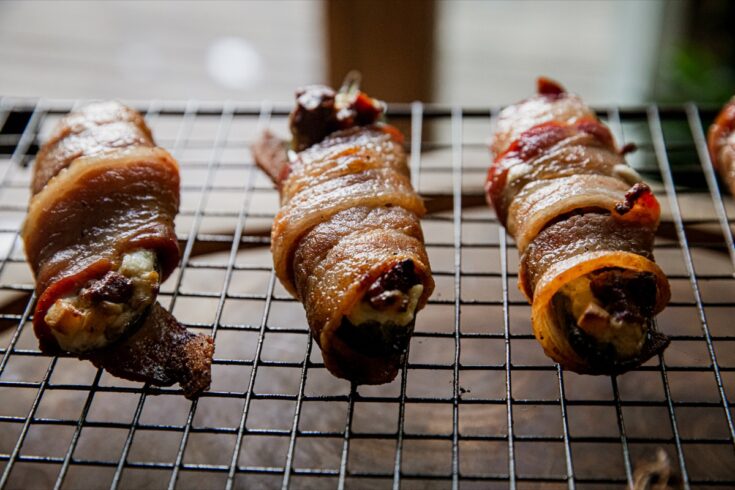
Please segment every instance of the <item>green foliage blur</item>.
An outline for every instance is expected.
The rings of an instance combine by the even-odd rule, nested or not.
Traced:
[[[694,101],[704,103],[721,104],[730,99],[735,93],[735,69],[710,50],[694,43],[675,47],[669,60],[663,64],[661,73],[659,101],[666,103],[675,103],[687,101]]]

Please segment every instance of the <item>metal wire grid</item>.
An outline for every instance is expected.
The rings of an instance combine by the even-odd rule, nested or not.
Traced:
[[[65,101],[0,100],[0,237],[6,246],[0,265],[0,293],[16,297],[0,313],[3,327],[0,367],[0,463],[0,487],[221,488],[532,487],[632,487],[635,472],[658,446],[668,454],[683,488],[735,486],[735,431],[731,413],[735,374],[730,321],[735,305],[732,200],[721,195],[704,143],[702,120],[708,123],[713,114],[694,105],[600,110],[620,142],[636,139],[641,149],[633,163],[657,188],[665,216],[656,255],[672,281],[674,298],[658,323],[674,340],[665,355],[620,378],[585,377],[566,372],[543,357],[530,332],[528,307],[516,291],[517,251],[478,194],[489,159],[484,146],[496,111],[434,106],[391,107],[391,118],[410,127],[412,179],[434,208],[423,221],[438,290],[419,319],[409,359],[395,383],[380,388],[351,386],[328,376],[302,318],[292,324],[274,318],[274,313],[301,308],[278,285],[269,262],[267,224],[275,212],[275,193],[251,161],[246,148],[260,127],[282,124],[287,108],[189,102],[138,104],[160,141],[181,161],[184,199],[177,226],[183,250],[182,264],[162,289],[161,301],[191,328],[217,336],[213,388],[198,401],[184,402],[177,388],[158,388],[120,381],[73,359],[43,357],[36,348],[29,323],[34,301],[29,274],[18,280],[16,271],[25,268],[18,232],[26,206],[29,169],[43,127],[77,103]],[[261,275],[265,292],[233,291],[242,276]],[[232,301],[252,304],[256,316],[234,320],[225,312]],[[78,410],[67,416],[53,398],[56,393],[79,395]],[[199,421],[198,414],[212,415],[234,406],[228,424]],[[278,370],[294,390],[280,393],[266,374]],[[284,337],[297,351],[268,351],[271,339]],[[189,456],[200,447],[223,458],[203,463]],[[157,448],[152,458],[136,457],[137,439]],[[236,205],[223,211],[209,205],[223,195],[233,195]],[[234,344],[254,346],[250,356],[227,355]],[[198,275],[207,279],[194,285],[221,281],[221,287],[190,287],[187,280]],[[63,379],[64,371],[86,369],[86,381]],[[88,451],[83,451],[86,433],[102,433]],[[112,417],[123,396],[129,417]],[[276,462],[257,464],[251,448]],[[171,451],[157,446],[163,438],[173,439]],[[214,312],[210,320],[198,321],[196,312]],[[20,399],[28,399],[19,411],[7,409]],[[60,438],[56,453],[43,447]],[[251,424],[266,413],[265,427]],[[336,425],[319,426],[319,420],[336,420]],[[116,446],[111,433],[125,434]],[[220,220],[232,226],[219,232]],[[35,432],[43,444],[31,444]],[[103,458],[107,445],[115,447]]]

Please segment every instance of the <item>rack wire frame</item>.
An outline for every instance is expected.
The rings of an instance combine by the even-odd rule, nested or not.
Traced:
[[[611,398],[570,397],[568,385],[581,379],[545,359],[518,360],[513,357],[522,342],[534,342],[530,331],[516,331],[510,319],[523,314],[524,302],[513,297],[515,248],[489,209],[469,213],[464,201],[477,199],[489,157],[468,166],[466,151],[476,152],[484,143],[468,141],[464,133],[469,122],[480,121],[490,131],[498,110],[417,104],[389,106],[389,116],[410,126],[410,160],[413,184],[423,192],[422,178],[429,173],[446,177],[444,188],[427,196],[448,198],[451,205],[424,218],[425,227],[433,223],[451,228],[451,240],[435,240],[427,233],[427,247],[450,253],[449,268],[435,267],[434,276],[446,283],[452,297],[434,297],[429,303],[453,309],[451,328],[437,331],[417,329],[412,346],[422,339],[445,339],[454,345],[450,363],[409,361],[401,369],[395,394],[366,394],[355,385],[342,394],[308,393],[306,382],[324,367],[307,329],[272,325],[270,319],[272,309],[294,300],[278,292],[272,266],[237,263],[242,247],[269,246],[268,236],[249,233],[248,220],[272,220],[274,209],[253,208],[254,196],[274,191],[263,184],[246,148],[257,132],[288,113],[288,108],[259,104],[148,101],[130,103],[142,111],[155,132],[159,117],[176,120],[175,137],[159,141],[179,159],[183,176],[195,172],[204,177],[181,188],[195,197],[196,205],[180,212],[190,226],[177,229],[182,245],[182,261],[162,302],[173,312],[179,298],[213,300],[215,313],[212,322],[183,322],[192,329],[256,335],[254,354],[249,360],[215,356],[214,367],[228,366],[244,370],[241,390],[212,390],[190,404],[184,424],[149,424],[141,418],[148,399],[153,396],[180,396],[180,390],[132,384],[112,385],[102,383],[103,371],[98,369],[90,383],[60,383],[53,380],[61,358],[45,358],[37,349],[19,346],[21,337],[28,332],[34,304],[33,284],[2,281],[6,267],[23,262],[19,231],[26,202],[8,202],[1,197],[28,185],[16,178],[33,161],[44,122],[77,106],[80,101],[0,99],[0,216],[12,217],[0,229],[10,245],[0,258],[0,291],[28,296],[21,312],[0,312],[0,321],[7,325],[0,350],[0,389],[6,398],[23,389],[35,394],[25,415],[0,414],[0,432],[12,426],[18,432],[12,445],[0,449],[0,488],[23,488],[29,473],[17,470],[19,466],[51,467],[56,474],[49,486],[68,488],[70,469],[106,468],[109,481],[88,482],[90,487],[126,488],[125,476],[133,470],[165,472],[165,487],[185,488],[194,475],[205,475],[216,487],[241,488],[243,475],[268,476],[266,485],[285,488],[420,487],[536,487],[633,487],[639,461],[633,457],[635,445],[667,446],[682,488],[735,486],[735,426],[732,411],[735,388],[735,363],[718,361],[718,356],[729,359],[735,337],[731,329],[712,328],[711,315],[733,316],[735,301],[710,301],[702,287],[716,282],[728,299],[735,290],[735,253],[731,199],[720,187],[705,146],[704,128],[714,111],[695,105],[598,108],[621,145],[627,141],[626,127],[644,127],[643,153],[649,152],[638,170],[661,185],[658,193],[675,238],[657,242],[657,250],[682,254],[683,271],[668,273],[670,280],[689,285],[686,293],[673,298],[670,307],[695,313],[699,333],[672,334],[672,344],[704,346],[707,362],[698,366],[667,362],[667,353],[637,370],[656,376],[664,397],[624,397],[619,376],[608,379]],[[120,429],[127,433],[117,458],[86,458],[75,455],[84,429]],[[39,426],[64,426],[73,431],[63,456],[28,454],[23,447],[30,430]],[[288,440],[282,466],[264,466],[240,463],[244,444],[254,437],[274,437]],[[191,463],[185,457],[193,435],[235,438],[227,464]],[[174,456],[166,461],[136,461],[130,450],[141,431],[180,437]],[[122,393],[138,397],[130,422],[88,420],[95,398],[106,393]],[[356,405],[396,403],[398,410],[396,430],[370,433],[355,429]],[[394,448],[389,469],[379,471],[351,468],[351,456],[360,440],[387,440]],[[290,428],[249,428],[254,400],[293,401]],[[237,426],[203,426],[194,422],[200,400],[242,400]],[[300,427],[305,403],[346,404],[345,416],[341,430],[310,430]],[[304,467],[297,463],[296,446],[309,438],[337,440],[339,464]],[[410,432],[410,407],[423,405],[451,407],[451,431]],[[45,395],[66,390],[87,394],[78,417],[41,417],[37,412]],[[466,433],[462,428],[464,408],[503,407],[505,432]],[[407,444],[426,441],[449,444],[447,468],[436,472],[410,464],[417,452],[407,453]],[[263,358],[264,341],[270,332],[294,334],[304,340],[301,361]],[[536,407],[559,410],[560,434],[521,433],[518,413]],[[585,407],[612,409],[615,415],[612,431],[578,435],[572,411]],[[419,371],[452,373],[449,395],[415,395],[409,388],[409,377]],[[561,445],[562,471],[531,471],[522,459],[529,446]],[[598,468],[582,473],[578,446],[612,447],[623,462],[612,472]],[[473,398],[463,387],[462,377],[468,372],[503,375],[501,396]],[[502,325],[497,331],[475,332],[463,327],[463,311],[466,307],[499,308]],[[463,449],[467,443],[496,443],[497,451],[487,456],[505,462],[505,471],[472,471],[464,469],[466,460],[477,453]],[[272,393],[256,387],[260,369],[282,367],[298,382],[295,394]],[[656,408],[665,411],[668,430],[630,434],[630,409]],[[713,385],[717,397],[682,397],[672,389],[671,377],[694,372]],[[517,395],[513,381],[526,374],[553,376],[556,395],[550,398]],[[253,300],[262,306],[259,322],[245,324],[222,321],[228,300]],[[465,340],[502,341],[502,356],[479,363],[463,362]],[[240,272],[269,274],[264,294],[230,292],[233,276]],[[217,292],[185,289],[185,275],[197,271],[218,271],[223,283]],[[489,272],[465,270],[465,250],[497,252],[500,268]],[[7,376],[15,359],[49,363],[39,381]],[[467,278],[500,280],[500,296],[477,300],[469,296]],[[225,165],[244,171],[243,181],[223,183],[216,177],[226,151],[238,150],[242,157]],[[212,196],[225,191],[240,195],[237,211],[211,211],[207,205]],[[199,244],[217,244],[228,256],[223,264],[193,258]],[[701,436],[688,430],[682,416],[716,421],[718,429]],[[681,203],[692,194],[704,199],[710,211],[693,219]],[[202,232],[203,224],[218,218],[235,219],[235,229],[226,233]],[[721,254],[716,272],[698,272],[700,250]],[[479,244],[464,238],[467,223],[498,234]],[[699,447],[714,448],[724,463],[710,472],[698,451]],[[195,139],[195,126],[201,118],[217,122],[211,138]],[[254,123],[250,134],[233,134],[233,123],[244,120]],[[202,160],[186,158],[187,148],[206,148],[210,156]],[[447,151],[438,165],[427,165],[424,161],[434,152]],[[702,242],[693,229],[699,226],[710,230],[710,239]],[[686,127],[683,139],[668,135],[669,127]]]

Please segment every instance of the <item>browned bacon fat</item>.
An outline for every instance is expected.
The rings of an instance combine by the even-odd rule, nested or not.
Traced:
[[[162,384],[181,382],[187,395],[194,395],[209,384],[209,367],[213,350],[210,338],[191,334],[155,302],[159,286],[175,268],[179,259],[179,249],[173,225],[179,202],[179,166],[167,151],[156,146],[142,117],[136,111],[114,102],[92,104],[63,118],[38,153],[32,179],[32,196],[22,234],[28,261],[35,275],[37,303],[32,322],[42,350],[47,353],[68,352],[86,358],[122,377]],[[135,342],[140,336],[163,344]],[[175,336],[179,342],[167,342]],[[157,355],[149,355],[155,348]]]
[[[406,352],[415,321],[415,313],[425,305],[434,287],[419,219],[425,212],[422,200],[412,188],[401,134],[394,127],[378,122],[383,106],[356,89],[334,93],[329,87],[313,86],[297,91],[297,106],[291,114],[292,148],[297,151],[290,161],[286,159],[284,144],[267,132],[253,148],[256,161],[272,178],[280,191],[281,208],[274,221],[271,238],[275,272],[285,288],[304,305],[312,334],[321,348],[326,367],[334,374],[357,383],[378,384],[394,379]]]
[[[576,372],[594,374],[617,374],[636,367],[664,349],[669,340],[653,328],[652,318],[665,307],[670,295],[668,281],[653,259],[652,249],[660,211],[659,204],[650,189],[626,163],[610,132],[578,96],[567,94],[556,82],[540,78],[538,95],[507,108],[500,113],[491,148],[494,160],[489,171],[486,187],[488,201],[495,209],[499,219],[516,241],[521,257],[518,285],[532,304],[532,320],[534,333],[548,355],[563,366]]]
[[[712,162],[715,167],[732,194],[735,195],[735,96],[723,108],[709,129],[708,136],[708,145]]]

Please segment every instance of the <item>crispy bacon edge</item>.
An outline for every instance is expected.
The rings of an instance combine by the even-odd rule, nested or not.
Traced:
[[[172,315],[158,303],[155,303],[141,321],[140,325],[133,333],[109,346],[80,355],[80,358],[90,360],[97,368],[103,368],[115,376],[130,380],[149,383],[160,386],[168,386],[179,383],[187,399],[194,399],[211,386],[211,367],[214,350],[214,341],[211,336],[202,334],[193,334]]]

